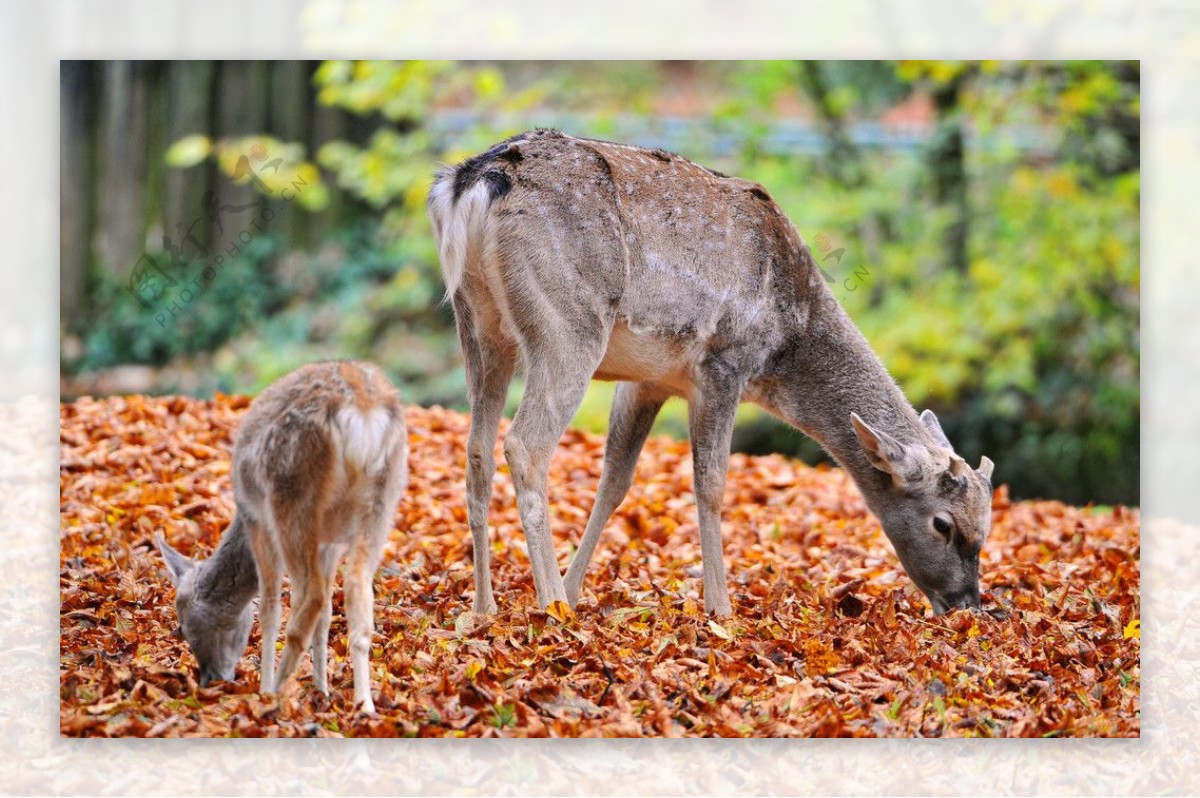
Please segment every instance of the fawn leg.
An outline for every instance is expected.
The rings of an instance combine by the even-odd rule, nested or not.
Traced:
[[[304,651],[309,645],[322,614],[331,600],[329,593],[330,582],[323,578],[317,558],[313,557],[299,568],[293,570],[291,575],[292,593],[292,606],[285,634],[285,644],[276,679],[276,692],[283,685],[295,670]]]
[[[344,552],[344,548],[326,544],[322,546],[319,556],[322,582],[327,586],[325,590],[326,598],[314,629],[310,647],[312,656],[314,684],[321,693],[328,695],[327,667],[329,630],[332,618],[332,605],[333,583],[338,563]]]
[[[350,651],[353,669],[355,702],[363,712],[371,713],[375,711],[371,690],[370,650],[373,633],[373,617],[374,605],[373,578],[379,564],[392,520],[390,506],[387,513],[381,513],[369,522],[374,528],[370,534],[360,539],[351,550],[344,576],[344,590],[348,623],[348,647]]]
[[[281,612],[282,571],[280,567],[280,556],[267,532],[265,525],[260,522],[250,521],[247,517],[246,522],[247,537],[253,552],[258,573],[260,594],[259,617],[261,644],[260,669],[260,693],[271,693],[275,688],[276,643],[279,636]]]

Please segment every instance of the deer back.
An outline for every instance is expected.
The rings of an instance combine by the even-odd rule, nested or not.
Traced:
[[[763,187],[754,182],[725,176],[672,153],[567,136],[556,131],[538,130],[513,138],[438,176],[430,195],[430,214],[439,242],[448,294],[460,291],[494,338],[536,340],[539,318],[563,316],[584,336],[598,324],[612,324],[611,354],[596,376],[602,378],[662,381],[669,373],[715,349],[752,362],[743,369],[753,371],[807,321],[814,300],[832,299],[800,236]]]

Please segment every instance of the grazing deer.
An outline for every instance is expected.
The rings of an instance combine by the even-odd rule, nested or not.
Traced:
[[[321,693],[327,693],[326,669],[334,574],[342,557],[349,556],[343,579],[356,702],[364,712],[373,712],[369,660],[373,621],[373,578],[394,519],[397,502],[407,483],[407,438],[404,411],[395,388],[377,366],[357,362],[332,362],[307,365],[274,382],[256,399],[241,421],[232,457],[236,514],[213,556],[200,563],[179,553],[159,537],[157,541],[176,589],[176,607],[182,633],[199,662],[201,684],[234,678],[234,667],[246,647],[253,615],[252,598],[260,595],[261,691],[277,692],[297,666],[305,648],[311,646],[314,680]],[[280,596],[284,572],[290,576],[292,599],[281,662],[276,675],[275,648],[280,626]]]
[[[524,395],[504,445],[527,541],[539,605],[576,602],[601,530],[630,487],[637,458],[662,403],[673,394],[688,400],[706,610],[717,615],[730,614],[720,533],[721,502],[736,406],[750,400],[814,438],[852,475],[911,577],[940,613],[955,606],[979,606],[979,553],[990,526],[991,460],[972,470],[954,451],[932,411],[917,415],[826,285],[803,240],[761,185],[712,171],[668,152],[580,138],[542,129],[517,135],[437,175],[427,202],[465,361],[472,417],[468,445],[467,499],[474,548],[475,612],[496,609],[490,578],[487,515],[494,465],[492,452],[509,380],[519,357],[527,374]],[[618,381],[596,502],[564,583],[554,553],[547,513],[547,475],[551,455],[592,378]]]

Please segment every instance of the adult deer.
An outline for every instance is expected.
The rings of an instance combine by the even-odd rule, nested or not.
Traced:
[[[539,605],[578,602],[586,569],[605,524],[629,489],[641,447],[664,400],[675,394],[688,400],[706,610],[717,615],[730,614],[720,533],[720,509],[736,406],[750,400],[814,438],[852,475],[910,576],[940,613],[952,607],[979,606],[978,555],[990,527],[991,460],[972,470],[954,451],[932,411],[917,415],[829,290],[801,237],[761,185],[708,170],[675,154],[538,130],[517,135],[437,175],[427,202],[466,364],[472,418],[468,444],[467,500],[474,548],[475,612],[496,611],[490,576],[487,514],[494,469],[493,447],[510,378],[519,357],[527,374],[525,392],[503,447],[517,494]],[[565,580],[561,577],[550,534],[546,496],[549,459],[592,378],[618,381],[597,500]]]
[[[356,704],[366,713],[374,710],[370,687],[369,653],[373,626],[373,578],[408,477],[406,421],[397,391],[379,368],[361,362],[330,362],[307,365],[276,381],[259,395],[241,421],[232,459],[236,514],[212,558],[198,562],[179,553],[159,537],[157,541],[176,589],[176,609],[181,631],[199,662],[201,687],[216,679],[230,680],[247,643],[253,618],[252,598],[260,595],[261,692],[276,692],[295,670],[306,648],[311,646],[314,682],[321,693],[327,693],[327,646],[332,614],[333,580],[340,560],[348,557],[344,586]],[[280,624],[280,596],[284,572],[290,574],[292,599],[281,662],[275,671],[275,653]]]

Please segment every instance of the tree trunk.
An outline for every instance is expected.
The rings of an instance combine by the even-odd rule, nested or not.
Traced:
[[[868,183],[862,153],[849,135],[845,117],[833,104],[827,81],[819,61],[800,61],[801,82],[817,109],[819,123],[829,144],[829,149],[823,164],[827,172],[837,184],[851,191],[863,188]],[[881,262],[884,231],[888,225],[878,210],[866,213],[857,223],[858,235],[863,247],[863,258],[870,269]],[[876,307],[882,300],[882,280],[874,279],[869,304]]]
[[[311,88],[309,63],[302,61],[281,61],[270,64],[270,109],[269,132],[284,142],[306,144]],[[276,217],[271,223],[271,230],[283,238],[287,249],[297,249],[307,245],[307,212],[296,207],[295,203],[272,199],[271,206],[276,211]],[[316,156],[313,152],[306,152],[306,157],[311,160]]]
[[[266,113],[268,97],[265,63],[255,61],[223,61],[217,63],[217,83],[216,132],[219,139],[228,140],[263,133],[267,119]],[[217,206],[210,219],[210,233],[214,252],[231,259],[239,254],[238,237],[258,215],[256,207],[265,201],[265,197],[248,181],[241,185],[234,183],[228,174],[217,174],[215,197]],[[246,151],[251,167],[256,169],[260,164],[255,156]]]
[[[847,132],[845,118],[833,105],[828,85],[820,63],[816,61],[799,61],[802,82],[806,91],[816,108],[821,129],[829,143],[829,149],[823,166],[838,184],[850,189],[860,188],[866,183],[861,154]]]
[[[83,61],[62,61],[60,68],[60,322],[73,332],[79,329],[79,317],[84,308],[89,268],[92,254],[94,160],[93,156],[95,103],[93,97],[95,79],[93,63]]]
[[[934,202],[947,217],[943,233],[944,263],[960,274],[966,273],[968,266],[968,201],[964,138],[961,106],[961,92],[967,72],[960,72],[948,81],[934,87],[933,100],[936,116],[935,128],[928,155],[933,184],[932,193]]]
[[[213,165],[209,159],[194,166],[185,168],[171,167],[166,170],[164,207],[162,216],[163,234],[182,248],[186,245],[185,256],[191,255],[195,249],[205,253],[210,243],[208,226],[204,222],[204,193],[213,187]],[[175,61],[170,64],[167,77],[168,96],[165,140],[163,150],[182,138],[194,134],[212,135],[212,103],[214,66],[212,61]]]
[[[100,182],[98,189],[98,223],[96,249],[101,265],[114,276],[125,281],[145,247],[144,191],[147,171],[148,89],[149,68],[145,63],[127,61],[105,63],[101,69],[102,82],[100,94],[103,99]]]
[[[348,140],[349,122],[347,113],[340,107],[326,105],[314,99],[312,111],[311,145],[309,149],[314,160],[322,145],[335,140]],[[325,209],[320,212],[311,215],[308,234],[310,244],[316,244],[336,228],[347,202],[347,194],[331,180],[328,185],[329,201]],[[309,72],[310,78],[320,64],[312,63]]]

